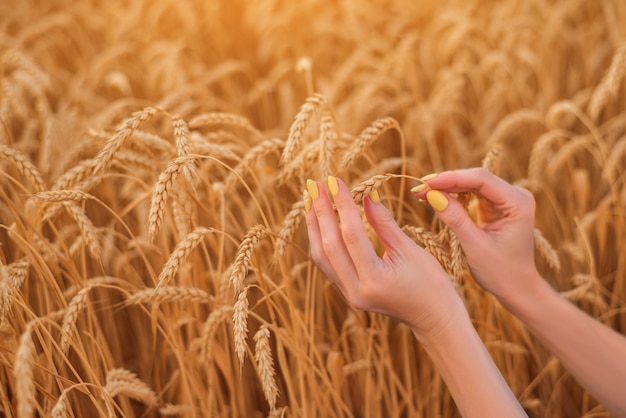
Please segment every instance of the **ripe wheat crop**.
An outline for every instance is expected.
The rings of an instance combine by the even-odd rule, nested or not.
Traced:
[[[535,241],[538,269],[562,295],[610,327],[626,333],[626,9],[624,0],[386,1],[171,1],[99,2],[7,0],[0,5],[0,376],[0,416],[25,418],[37,416],[204,417],[456,417],[460,416],[441,378],[407,327],[386,317],[351,309],[311,260],[303,221],[306,178],[323,181],[331,173],[348,183],[356,203],[376,189],[405,232],[443,264],[465,302],[476,329],[529,417],[606,417],[610,416],[514,318],[473,282],[457,238],[409,190],[422,175],[449,169],[480,166],[532,191],[537,201]],[[475,211],[471,194],[459,196],[469,213]]]

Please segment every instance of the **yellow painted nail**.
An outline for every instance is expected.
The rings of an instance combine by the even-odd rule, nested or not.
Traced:
[[[336,196],[337,195],[339,191],[339,187],[337,179],[333,176],[329,175],[327,179],[327,182],[329,190],[332,196]]]
[[[309,178],[306,182],[306,188],[309,192],[309,196],[310,196],[313,201],[319,197],[320,197],[320,192],[317,188],[317,183],[314,181],[310,179]]]
[[[428,187],[427,184],[422,184],[424,183],[417,185],[410,190],[413,193],[418,193],[423,191]]]
[[[442,211],[446,209],[449,203],[447,197],[441,192],[437,190],[431,190],[425,195],[429,203],[434,209],[438,211]]]
[[[434,178],[439,174],[437,173],[432,173],[425,176],[421,177],[420,181],[426,181],[430,180]]]
[[[312,206],[312,202],[309,196],[309,194],[307,190],[304,190],[303,193],[303,197],[305,208],[305,212],[311,211],[310,210]]]
[[[314,180],[310,179],[309,178],[306,182],[306,186],[310,197],[312,200],[316,200],[319,196],[319,192],[317,184]]]
[[[378,190],[374,189],[374,191],[373,189],[369,195],[369,196],[372,201],[376,203],[380,202],[380,196]]]

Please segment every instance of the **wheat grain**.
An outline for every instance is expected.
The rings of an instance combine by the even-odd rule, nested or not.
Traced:
[[[244,175],[246,171],[251,169],[259,159],[265,156],[278,151],[279,150],[284,147],[284,141],[277,138],[271,138],[261,142],[249,150],[235,167],[231,173],[225,178],[225,191],[229,191],[238,179]]]
[[[287,245],[294,235],[301,222],[305,207],[305,202],[303,199],[302,201],[298,201],[293,204],[291,209],[285,217],[283,221],[278,235],[278,239],[276,243],[275,255],[275,259],[284,255]]]
[[[192,119],[189,124],[191,128],[198,128],[203,126],[222,125],[240,128],[252,134],[253,138],[258,139],[263,137],[263,134],[255,128],[253,124],[246,118],[242,116],[230,113],[216,112],[212,113],[208,113],[199,115]]]
[[[492,173],[497,173],[497,165],[499,162],[502,152],[502,148],[500,144],[496,144],[491,148],[489,150],[481,162],[481,166],[487,170]]]
[[[395,129],[400,132],[400,128],[398,122],[394,119],[390,117],[384,117],[374,121],[360,133],[352,147],[345,153],[340,164],[341,169],[345,169],[352,166],[357,159],[362,155],[365,150],[385,132],[392,129]]]
[[[33,322],[29,322],[26,327],[20,338],[19,346],[15,355],[14,375],[16,382],[17,406],[17,416],[21,418],[24,417],[32,417],[37,403],[35,392],[36,389],[33,370],[36,352],[32,336],[33,328]]]
[[[278,388],[276,384],[272,355],[269,339],[270,339],[270,332],[268,326],[263,324],[257,332],[256,332],[254,337],[255,343],[255,358],[265,397],[270,407],[270,411],[274,411],[276,408],[276,400],[278,396]]]
[[[207,292],[199,288],[183,286],[164,286],[160,288],[149,288],[136,291],[129,295],[125,302],[127,306],[145,303],[153,303],[158,304],[166,302],[210,303],[215,298]]]
[[[239,294],[236,302],[233,308],[233,327],[235,350],[240,364],[240,368],[242,368],[245,359],[247,334],[248,330],[247,324],[248,320],[248,302],[247,293],[250,286],[246,286]]]
[[[619,87],[626,71],[626,42],[620,45],[616,50],[613,56],[612,61],[608,70],[594,91],[587,108],[587,112],[592,120],[597,121],[601,112],[608,102],[620,91]]]
[[[241,242],[239,246],[230,279],[230,283],[233,288],[236,295],[240,293],[243,282],[247,274],[249,266],[251,262],[252,252],[255,246],[261,239],[267,235],[268,231],[263,225],[255,225],[248,230]]]
[[[283,167],[293,160],[293,159],[301,145],[301,140],[313,114],[318,111],[318,109],[326,103],[326,99],[322,95],[316,94],[307,99],[296,116],[295,119],[290,128],[287,140],[281,156],[281,164]]]
[[[421,227],[409,226],[404,226],[402,230],[409,231],[420,245],[437,259],[447,272],[450,272],[454,270],[451,257],[450,256],[449,251],[439,240],[436,234]]]
[[[329,112],[325,112],[322,116],[320,124],[320,136],[319,143],[320,141],[319,162],[320,166],[319,177],[325,179],[334,171],[332,165],[332,158],[336,147],[336,143],[338,135],[336,128],[336,123],[333,114]]]
[[[93,171],[91,175],[96,176],[107,170],[113,162],[116,154],[139,126],[153,117],[157,112],[156,108],[147,107],[139,111],[134,112],[132,116],[123,122],[121,127],[117,131],[107,142],[101,151],[95,156]]]
[[[188,257],[191,252],[204,238],[208,234],[214,230],[210,228],[199,227],[190,233],[177,245],[160,273],[155,290],[165,287],[177,273],[180,266]]]
[[[90,284],[78,292],[71,300],[66,313],[63,319],[61,329],[61,334],[60,349],[63,354],[67,354],[75,328],[75,324],[79,313],[87,304],[89,292],[96,284]]]
[[[14,293],[20,288],[27,278],[30,264],[28,261],[17,261],[7,266],[3,265],[0,265],[0,324],[4,323],[4,322],[11,310]]]
[[[34,197],[40,200],[47,202],[58,202],[71,201],[75,202],[84,201],[91,199],[96,199],[92,194],[87,193],[80,190],[50,190],[36,193]]]
[[[97,259],[101,256],[101,247],[97,235],[96,229],[90,219],[89,219],[81,208],[69,201],[64,201],[63,204],[69,213],[70,213],[77,224],[81,233],[82,238],[87,245],[93,257]]]
[[[397,175],[389,174],[385,174],[383,175],[376,175],[362,182],[358,185],[351,189],[352,196],[355,203],[362,202],[363,198],[367,196],[380,187],[384,182],[389,180],[389,179],[398,177]]]
[[[47,189],[46,185],[39,171],[27,157],[15,150],[4,145],[0,144],[0,153],[5,159],[13,164],[23,176],[27,178],[34,187],[36,192],[40,192]]]
[[[224,305],[214,310],[213,310],[203,325],[201,337],[201,359],[208,363],[211,359],[213,339],[218,325],[224,317],[234,309],[228,305]]]
[[[70,417],[70,413],[67,398],[69,391],[73,389],[72,387],[67,387],[69,388],[64,389],[56,401],[50,413],[50,418],[65,418]]]
[[[151,200],[148,224],[149,241],[154,243],[156,236],[159,232],[164,215],[165,207],[169,193],[176,182],[178,177],[184,170],[184,166],[190,161],[190,157],[179,157],[168,164],[165,170],[160,174],[154,189]]]
[[[123,395],[143,403],[148,406],[156,406],[158,402],[158,398],[154,392],[146,383],[141,380],[133,373],[125,369],[112,369],[107,373],[104,391],[112,398],[119,395]]]
[[[556,251],[538,228],[534,228],[534,238],[535,246],[544,259],[553,270],[558,271],[561,269],[560,259]]]

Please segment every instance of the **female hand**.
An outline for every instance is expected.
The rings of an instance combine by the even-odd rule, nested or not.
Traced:
[[[419,186],[413,189],[418,197],[427,199],[439,217],[457,236],[465,253],[467,261],[475,279],[484,288],[505,303],[529,290],[535,281],[540,279],[534,264],[534,218],[535,202],[531,193],[527,190],[510,184],[482,168],[473,168],[446,172],[424,178],[427,187]],[[453,198],[449,193],[472,192],[478,199],[477,219],[474,221],[460,203]]]
[[[378,256],[368,238],[358,209],[347,186],[340,180],[329,175],[328,186],[338,213],[334,212],[331,199],[322,185],[311,180],[306,181],[309,198],[306,220],[313,260],[339,289],[351,305],[357,308],[384,314],[402,321],[411,327],[418,338],[429,339],[449,323],[460,312],[466,315],[466,311],[449,278],[436,260],[404,234],[381,202],[376,191],[362,201],[366,218],[384,245],[385,251],[382,257]]]

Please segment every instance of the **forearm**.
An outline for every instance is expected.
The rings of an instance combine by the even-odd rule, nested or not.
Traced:
[[[511,391],[476,332],[464,308],[457,309],[456,313],[445,327],[431,338],[425,339],[417,336],[441,375],[463,417],[523,417],[527,416]]]
[[[599,401],[616,416],[626,416],[626,398],[623,393],[626,386],[626,337],[605,326],[566,300],[549,286],[542,278],[536,276],[529,294],[504,302],[514,315],[516,315],[561,362],[571,375]]]

